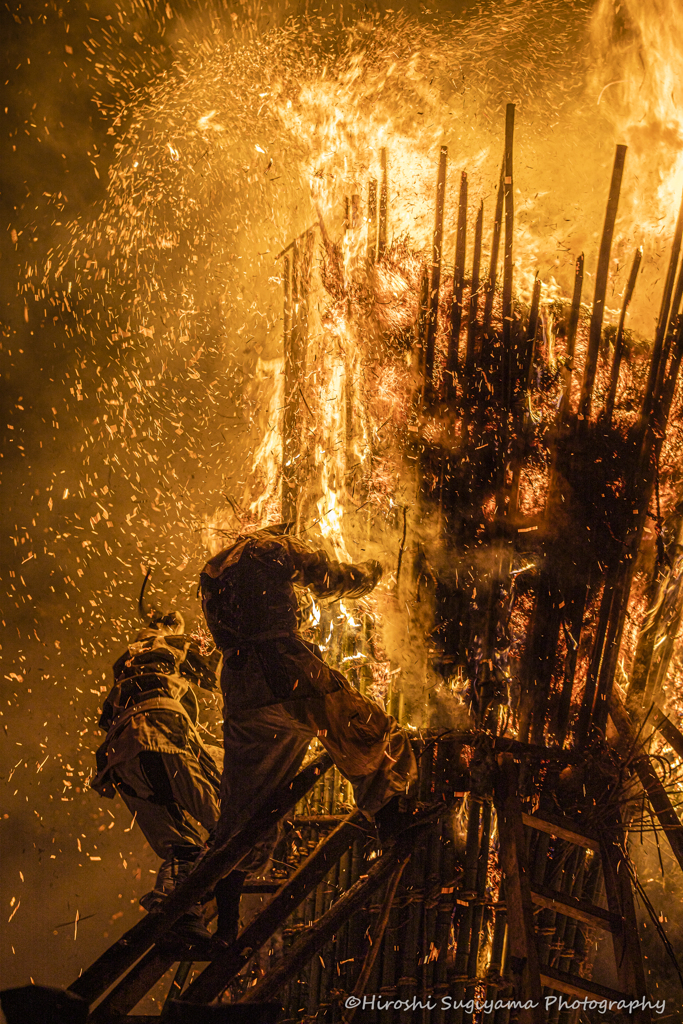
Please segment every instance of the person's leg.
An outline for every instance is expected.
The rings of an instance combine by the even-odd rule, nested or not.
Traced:
[[[226,717],[224,724],[224,759],[221,786],[221,816],[215,832],[214,843],[219,844],[228,841],[245,821],[254,814],[273,792],[295,776],[306,754],[312,735],[308,727],[292,719],[284,704],[235,713]],[[278,838],[279,830],[277,824],[255,842],[250,857],[215,886],[218,911],[217,935],[229,944],[236,938],[239,927],[239,910],[242,885],[248,873],[261,869],[266,865]]]
[[[172,780],[183,772],[182,757],[178,763],[166,760],[176,755],[166,755],[156,751],[146,751],[134,758],[117,766],[112,772],[112,780],[155,853],[163,858],[153,890],[141,897],[140,904],[149,912],[161,909],[166,899],[190,872],[203,847],[202,837],[183,809],[173,798]],[[172,937],[186,941],[206,940],[211,937],[204,924],[202,908],[196,905],[172,929]]]
[[[291,710],[321,741],[342,773],[352,783],[357,806],[371,817],[396,795],[405,795],[417,776],[417,768],[409,737],[392,716],[387,715],[377,703],[364,696],[345,680],[337,691],[320,697],[292,703]]]
[[[314,734],[308,724],[292,717],[288,703],[229,714],[224,723],[224,766],[221,784],[221,815],[216,835],[216,842],[225,842],[262,806],[273,792],[290,781],[299,770]]]
[[[162,754],[166,772],[170,785],[170,794],[172,801],[210,832],[215,828],[220,813],[219,798],[221,776],[217,765],[207,750],[191,736],[184,754]]]

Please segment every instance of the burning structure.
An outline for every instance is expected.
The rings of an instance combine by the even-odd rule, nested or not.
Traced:
[[[352,606],[310,607],[308,629],[329,659],[412,730],[421,770],[414,826],[388,850],[378,850],[349,803],[349,789],[323,753],[314,758],[289,789],[256,814],[238,837],[210,854],[158,915],[140,920],[69,987],[87,1003],[93,1024],[121,1019],[179,961],[169,994],[189,1007],[219,999],[230,1005],[281,1003],[285,1019],[351,1020],[355,1012],[374,1021],[418,999],[425,1021],[507,1023],[650,1019],[658,997],[640,951],[639,904],[678,969],[674,951],[639,873],[634,837],[651,834],[667,859],[683,868],[683,832],[676,809],[677,773],[683,746],[677,711],[676,642],[683,605],[680,583],[680,362],[683,355],[683,205],[672,228],[653,338],[642,342],[627,326],[647,253],[634,244],[619,310],[613,316],[614,238],[628,148],[620,143],[603,189],[606,208],[591,281],[580,252],[573,255],[571,289],[527,270],[516,253],[515,105],[506,104],[498,185],[486,201],[467,167],[449,175],[448,148],[441,144],[428,193],[431,238],[421,247],[403,209],[397,231],[392,201],[405,202],[391,178],[402,159],[387,136],[375,150],[375,174],[340,199],[332,173],[317,167],[311,177],[310,219],[276,255],[281,353],[255,360],[251,396],[258,406],[252,467],[241,495],[201,519],[208,549],[269,519],[285,518],[341,556],[357,550],[382,559],[392,572],[382,593]],[[261,831],[283,814],[289,825],[270,876],[250,885],[260,902],[232,945],[200,970],[162,942],[173,921],[240,861]],[[115,209],[167,202],[183,180],[161,177],[141,197],[133,164],[121,161],[114,196]],[[213,109],[166,144],[171,177],[186,144],[194,160],[220,125]],[[209,234],[191,203],[181,234],[158,233],[158,247],[173,250],[185,233]],[[133,250],[160,214],[143,212],[126,243]],[[280,117],[297,119],[283,89]],[[219,277],[228,257],[218,252]]]

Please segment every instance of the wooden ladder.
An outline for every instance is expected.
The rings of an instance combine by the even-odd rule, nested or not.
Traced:
[[[645,1001],[644,1008],[635,1009],[628,1019],[640,1024],[650,1024],[651,1020],[631,879],[624,857],[625,834],[620,817],[608,822],[609,835],[594,836],[569,819],[547,814],[525,814],[517,793],[516,768],[509,759],[503,770],[502,784],[495,798],[499,825],[501,859],[508,926],[508,964],[518,998],[537,1004],[521,1011],[519,1024],[545,1024],[547,1018],[546,999],[559,999],[556,995],[572,997],[570,1001],[603,1000],[617,1004]],[[611,934],[619,989],[612,989],[585,978],[540,963],[534,917],[534,907],[543,908]],[[604,909],[596,904],[530,881],[525,828],[548,834],[575,846],[591,851],[600,857],[608,908]],[[544,998],[543,988],[553,992]]]

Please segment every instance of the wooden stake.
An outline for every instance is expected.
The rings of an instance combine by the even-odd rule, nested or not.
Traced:
[[[579,407],[579,415],[585,419],[590,418],[592,394],[597,366],[597,362],[603,319],[612,241],[619,200],[620,190],[627,147],[619,144],[616,151],[596,275],[595,292],[589,334],[588,347]]]
[[[447,158],[447,147],[441,145],[437,178],[435,217],[435,225],[433,235],[429,285],[425,347],[425,356],[424,397],[431,397],[433,382],[435,340],[438,318],[442,249],[445,190]]]

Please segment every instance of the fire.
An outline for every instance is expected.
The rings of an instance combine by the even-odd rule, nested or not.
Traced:
[[[660,231],[670,232],[673,228],[683,186],[683,109],[681,105],[681,82],[683,78],[683,27],[678,0],[626,0],[616,5],[610,0],[600,0],[593,15],[591,31],[595,51],[601,58],[596,85],[602,82],[597,104],[613,122],[633,152],[632,157],[637,163],[633,217],[641,219],[643,234],[656,236]]]

